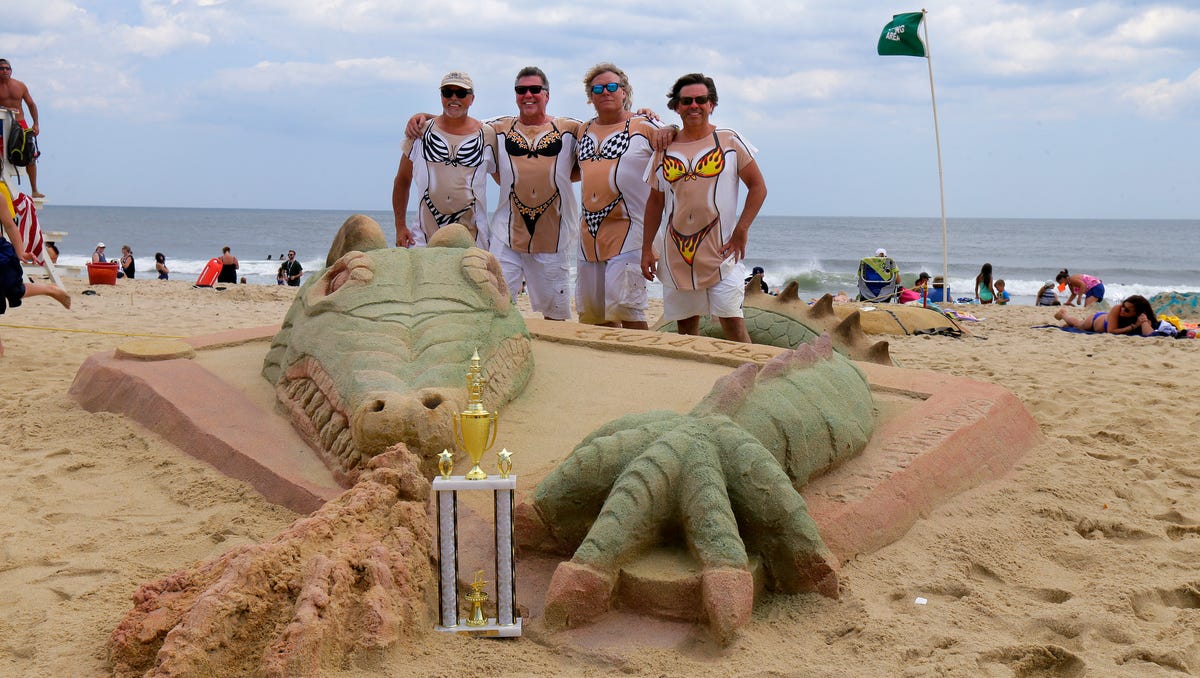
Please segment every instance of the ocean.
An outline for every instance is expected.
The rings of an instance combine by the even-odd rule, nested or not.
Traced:
[[[1162,291],[1200,292],[1200,256],[1187,248],[1195,246],[1200,220],[1142,220],[947,218],[949,275],[953,297],[968,297],[982,263],[992,263],[995,277],[1004,280],[1015,303],[1031,304],[1039,287],[1064,268],[1103,279],[1109,301],[1137,293],[1149,297]],[[97,242],[105,241],[110,258],[118,257],[121,245],[129,245],[134,253],[139,277],[154,278],[154,252],[164,252],[173,279],[194,280],[206,262],[228,245],[238,258],[247,283],[274,285],[280,257],[293,248],[306,271],[320,270],[337,227],[353,212],[296,210],[62,206],[49,204],[38,213],[43,230],[67,233],[59,244],[62,264],[86,264]],[[819,217],[761,216],[751,228],[746,264],[765,267],[767,284],[778,287],[787,279],[797,278],[804,298],[842,291],[854,296],[858,261],[881,247],[898,263],[906,286],[923,270],[937,276],[942,273],[941,218]],[[362,212],[378,221],[391,241],[393,231],[391,211]],[[661,288],[654,284],[650,294],[661,297]]]

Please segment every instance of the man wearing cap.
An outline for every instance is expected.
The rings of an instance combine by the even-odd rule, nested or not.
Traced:
[[[486,183],[488,175],[496,171],[496,133],[492,128],[469,116],[468,111],[474,100],[473,80],[465,72],[453,71],[443,77],[440,88],[443,113],[427,122],[416,139],[405,139],[403,153],[394,182],[392,198],[396,232],[396,246],[424,246],[430,236],[443,226],[459,222],[468,228],[480,248],[488,249],[489,239],[486,204]],[[417,224],[411,229],[407,222],[407,211],[414,182],[418,197],[416,206]]]
[[[92,255],[92,263],[106,263],[107,261],[105,254],[105,243],[99,241]]]

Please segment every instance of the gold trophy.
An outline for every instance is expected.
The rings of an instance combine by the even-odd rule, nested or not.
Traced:
[[[494,446],[497,430],[497,412],[489,412],[484,408],[482,400],[485,380],[482,375],[481,362],[476,349],[471,359],[469,372],[466,376],[468,400],[467,409],[453,416],[453,426],[456,442],[469,456],[473,465],[464,478],[471,480],[481,480],[489,477],[479,466],[483,454]]]
[[[489,596],[483,589],[487,583],[483,578],[484,574],[483,569],[476,572],[474,581],[470,586],[472,591],[464,596],[466,600],[472,604],[471,612],[466,621],[466,625],[471,626],[486,626],[488,623],[488,618],[484,615],[483,604],[487,602]]]
[[[508,479],[512,466],[511,458],[513,453],[504,448],[498,455],[498,468],[501,478]]]

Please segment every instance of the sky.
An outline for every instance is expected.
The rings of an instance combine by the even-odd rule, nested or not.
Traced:
[[[1134,218],[1200,219],[1200,2],[928,1],[926,24],[931,59],[876,55],[876,42],[893,14],[923,9],[920,5],[867,0],[653,3],[622,1],[562,3],[515,0],[39,0],[6,4],[0,31],[0,56],[13,62],[13,77],[26,82],[41,112],[39,187],[52,204],[356,210],[387,210],[406,119],[416,111],[439,112],[439,78],[449,70],[466,70],[476,81],[475,118],[516,113],[512,81],[522,66],[538,65],[550,76],[550,113],[590,119],[581,77],[595,62],[613,61],[630,75],[635,107],[648,107],[675,123],[664,96],[678,75],[700,71],[715,78],[721,100],[712,121],[737,130],[756,147],[769,192],[763,215],[938,217],[941,213],[937,143],[939,139],[947,217]],[[929,63],[932,67],[938,134],[934,125]]]

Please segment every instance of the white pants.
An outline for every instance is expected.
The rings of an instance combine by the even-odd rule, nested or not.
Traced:
[[[647,321],[647,282],[640,272],[641,254],[640,249],[623,253],[603,262],[591,262],[581,259],[577,261],[576,302],[580,322],[587,324],[601,324],[606,322]]]
[[[664,322],[675,321],[692,317],[709,315],[720,318],[743,318],[742,307],[746,284],[736,268],[731,274],[710,288],[699,290],[679,290],[667,285],[663,286]]]
[[[534,254],[518,252],[506,245],[497,243],[493,252],[500,263],[507,286],[514,303],[524,281],[533,311],[542,313],[543,317],[556,320],[568,320],[570,316],[569,281],[569,262],[567,253],[546,253]]]

